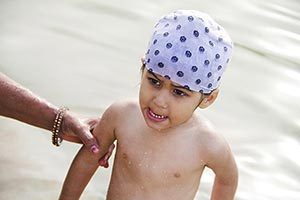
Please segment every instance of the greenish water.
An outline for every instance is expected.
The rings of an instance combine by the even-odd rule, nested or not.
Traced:
[[[199,0],[155,0],[151,1],[141,0],[118,1],[74,0],[51,1],[47,0],[0,0],[0,71],[6,74],[56,105],[67,105],[82,116],[99,116],[107,106],[115,100],[126,97],[136,97],[139,81],[140,58],[144,52],[153,27],[157,19],[162,15],[176,9],[196,9],[208,13],[227,29],[235,43],[235,53],[221,84],[221,93],[216,103],[208,109],[200,111],[209,118],[227,138],[237,159],[240,175],[240,181],[235,200],[300,200],[300,103],[300,2],[296,0],[271,0],[267,1],[253,0],[242,0],[238,1],[220,0],[209,1]],[[65,175],[69,165],[79,146],[67,143],[57,150],[50,143],[50,134],[42,130],[31,127],[9,119],[0,118],[0,199],[12,200],[21,199],[57,199]],[[81,199],[104,199],[111,170],[99,170]],[[212,172],[208,170],[204,174],[196,199],[208,200],[213,180]],[[5,98],[5,94],[0,94],[0,98]]]

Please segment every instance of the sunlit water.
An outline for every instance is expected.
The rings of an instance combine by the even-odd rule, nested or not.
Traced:
[[[30,0],[26,1],[16,0],[0,0],[0,71],[6,74],[56,105],[66,105],[82,116],[98,116],[112,101],[125,97],[136,97],[138,92],[140,59],[144,52],[154,23],[162,15],[176,9],[197,9],[208,13],[227,29],[235,43],[234,57],[224,77],[221,88],[221,93],[216,103],[208,109],[199,111],[209,118],[227,138],[236,157],[241,178],[235,200],[300,200],[300,194],[300,103],[300,2],[296,0],[271,0],[267,1],[255,0],[242,0],[238,1],[222,0],[209,1],[199,0],[155,0],[151,1],[141,0],[120,1],[70,0],[55,1],[47,0]],[[65,175],[69,165],[79,146],[67,143],[58,149],[51,146],[49,133],[11,120],[0,118],[0,199],[12,200],[21,199],[42,200],[57,199]],[[99,170],[81,199],[104,199],[111,170]],[[196,199],[208,200],[213,180],[213,173],[206,169]],[[5,98],[5,94],[1,94],[0,98]]]

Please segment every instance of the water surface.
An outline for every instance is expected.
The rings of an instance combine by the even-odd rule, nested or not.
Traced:
[[[98,116],[112,102],[118,99],[137,96],[139,80],[140,57],[144,54],[152,28],[158,18],[162,15],[176,9],[196,9],[208,13],[227,29],[235,43],[235,53],[222,82],[220,95],[216,103],[208,109],[200,111],[214,123],[229,142],[236,157],[240,174],[240,181],[235,200],[300,200],[300,113],[300,3],[296,0],[272,0],[268,1],[250,0],[231,1],[227,0],[204,1],[200,0],[157,0],[153,1],[139,0],[120,1],[82,0],[41,1],[1,0],[0,5],[0,70],[20,83],[56,105],[66,105],[81,116]],[[50,136],[48,132],[7,119],[0,117],[0,164],[0,198],[8,200],[24,199],[39,200],[57,199],[61,185],[70,163],[79,146],[67,143],[58,149],[50,145]],[[110,170],[98,170],[81,199],[104,199],[110,175]],[[196,200],[208,200],[213,180],[213,172],[206,170]],[[5,94],[0,94],[0,98],[5,98]]]

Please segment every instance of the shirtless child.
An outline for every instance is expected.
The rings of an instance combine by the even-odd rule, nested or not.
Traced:
[[[93,132],[100,145],[100,152],[96,155],[90,154],[88,149],[84,146],[80,149],[69,170],[60,196],[62,200],[74,200],[79,198],[91,178],[98,167],[98,160],[107,152],[110,145],[117,139],[117,145],[115,159],[109,187],[107,194],[107,200],[193,200],[198,189],[203,171],[205,167],[211,168],[215,174],[215,179],[211,196],[211,200],[233,200],[237,186],[238,176],[236,164],[228,143],[212,126],[208,121],[194,111],[199,107],[203,109],[211,105],[218,96],[220,79],[232,55],[233,47],[231,40],[225,30],[206,14],[197,11],[187,10],[178,10],[161,18],[155,28],[143,63],[141,83],[139,95],[139,101],[127,100],[114,103],[104,112],[102,119]]]

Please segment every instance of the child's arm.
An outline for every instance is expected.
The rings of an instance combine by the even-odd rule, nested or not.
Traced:
[[[237,188],[238,180],[238,171],[236,163],[231,151],[228,145],[226,143],[226,149],[221,150],[221,152],[219,151],[218,155],[210,165],[209,167],[213,170],[215,174],[215,178],[212,192],[211,196],[211,200],[233,200]]]
[[[117,118],[114,114],[113,107],[109,107],[103,115],[101,120],[94,129],[93,133],[98,141],[100,148],[98,154],[91,154],[85,146],[82,147],[74,159],[72,163],[64,183],[60,196],[59,200],[72,200],[79,199],[80,196],[93,175],[98,167],[98,161],[108,150],[110,146],[115,140],[115,136],[114,132],[115,128],[114,126]]]

